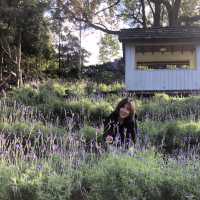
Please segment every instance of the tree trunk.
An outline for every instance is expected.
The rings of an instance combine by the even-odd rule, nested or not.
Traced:
[[[79,65],[78,74],[78,78],[81,78],[82,67],[83,63],[82,56],[82,24],[80,21],[79,28],[79,38],[80,42],[79,53]]]
[[[154,18],[154,22],[153,26],[156,27],[160,27],[161,21],[161,3],[162,2],[158,1],[156,2],[155,3],[155,9]]]
[[[173,5],[172,5],[170,9],[168,8],[167,7],[168,15],[169,25],[170,27],[174,27],[178,26],[179,22],[178,24],[179,20],[178,18],[181,2],[181,0],[176,0]]]
[[[142,18],[143,28],[147,29],[146,28],[147,26],[146,23],[146,18],[145,5],[144,0],[141,0],[142,10]]]
[[[17,76],[17,86],[18,88],[22,86],[23,84],[22,76],[21,63],[21,31],[19,31],[18,39],[17,50],[17,74],[16,72]]]
[[[149,0],[155,4],[155,8],[154,25],[158,25],[160,20],[160,15],[161,7],[160,7],[162,3],[165,7],[166,7],[168,16],[168,22],[170,27],[174,27],[179,25],[179,21],[178,17],[181,4],[181,0],[175,0],[173,4],[170,4],[170,1],[166,0]]]

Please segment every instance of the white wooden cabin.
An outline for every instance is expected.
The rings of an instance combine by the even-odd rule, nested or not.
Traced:
[[[183,92],[200,91],[200,27],[192,27],[188,28],[184,27],[175,28],[163,27],[164,28],[134,29],[122,29],[119,34],[119,39],[123,45],[125,64],[125,82],[127,90],[141,93],[146,92]]]

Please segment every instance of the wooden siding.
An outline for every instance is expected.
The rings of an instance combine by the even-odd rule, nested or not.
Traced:
[[[134,46],[130,44],[127,44],[125,48],[125,81],[127,89],[127,90],[134,91],[150,91],[154,90],[159,91],[190,90],[200,90],[200,46],[196,47],[196,63],[197,67],[194,69],[184,69],[170,70],[164,69],[148,71],[141,71],[136,69],[136,65],[135,50]]]

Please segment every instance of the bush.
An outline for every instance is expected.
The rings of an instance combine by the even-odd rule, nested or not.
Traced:
[[[54,161],[43,162],[42,164],[28,164],[22,161],[20,165],[22,167],[16,166],[8,166],[1,162],[0,175],[2,179],[4,181],[0,183],[0,195],[1,199],[8,200],[50,200],[63,199],[70,200],[70,196],[72,188],[73,182],[73,173],[57,174],[54,170],[52,166]]]
[[[62,85],[52,81],[50,81],[45,84],[41,85],[37,91],[29,86],[26,86],[21,88],[17,88],[13,90],[10,94],[14,100],[15,100],[20,103],[22,103],[26,105],[32,106],[40,104],[47,104],[55,100],[60,99],[64,96],[65,91],[65,87]]]
[[[91,141],[96,139],[97,134],[96,133],[96,129],[92,127],[88,126],[84,126],[86,127],[83,127],[80,131],[81,134],[86,141],[87,143]]]
[[[144,120],[148,118],[149,119],[158,121],[173,120],[191,120],[191,119],[195,120],[199,120],[200,118],[200,111],[199,113],[200,107],[200,98],[198,97],[175,98],[170,97],[172,98],[169,99],[167,95],[161,94],[163,95],[158,95],[151,101],[143,102],[142,106],[140,107],[140,111],[138,114],[139,119]]]
[[[73,200],[78,199],[82,200],[86,199],[91,200],[119,200],[123,199],[130,200],[134,199],[141,200],[147,199],[150,200],[179,200],[198,199],[200,195],[199,186],[200,188],[200,164],[199,160],[186,160],[181,164],[172,159],[168,160],[167,164],[158,153],[156,157],[154,152],[149,150],[145,152],[135,152],[133,157],[123,154],[107,154],[98,159],[92,158],[86,163],[83,162],[78,168],[74,169],[67,161],[60,157],[53,157],[48,160],[37,160],[37,162],[27,162],[22,160],[18,163],[12,165],[3,160],[0,163],[0,175],[1,179],[0,186],[0,198],[7,200],[53,200],[60,199]],[[58,170],[59,166],[63,170]]]
[[[78,81],[76,82],[68,82],[65,84],[68,96],[69,95],[78,97],[83,96],[87,93],[86,92],[87,82],[83,81]]]
[[[60,95],[58,92],[59,91],[54,90],[53,86],[51,82],[48,83],[44,85],[42,85],[39,87],[39,91],[36,99],[38,105],[39,104],[46,104],[51,103],[51,102],[56,100],[59,99]]]
[[[108,103],[104,101],[99,101],[101,102],[96,102],[96,104],[94,104],[94,105],[91,109],[90,116],[90,120],[93,121],[98,121],[103,119],[109,116],[109,115],[113,110],[112,106]]]
[[[36,103],[37,91],[33,89],[29,86],[25,86],[24,88],[16,88],[11,92],[10,93],[15,100],[26,105],[34,105]]]
[[[168,103],[166,102],[170,101],[171,98],[169,97],[170,96],[164,93],[156,93],[153,98],[153,101],[155,101],[159,103]]]
[[[98,88],[99,92],[103,93],[110,92],[111,89],[110,86],[102,83],[100,84],[99,84]]]
[[[109,85],[102,83],[98,85],[98,91],[101,93],[117,93],[123,91],[123,90],[125,87],[125,85],[123,84],[121,84],[117,82],[116,83],[110,84]]]
[[[142,141],[140,142],[144,142],[144,139],[146,135],[149,139],[149,143],[150,142],[163,150],[166,150],[167,153],[172,153],[174,150],[179,149],[187,149],[188,147],[192,148],[196,145],[197,146],[200,141],[200,122],[189,122],[183,121],[171,122],[167,122],[163,124],[162,122],[149,121],[145,121],[147,122],[139,123],[139,127],[141,131],[142,137]]]
[[[132,158],[122,155],[109,156],[101,160],[96,164],[91,167],[85,168],[79,192],[85,191],[84,196],[85,194],[86,199],[97,200],[109,200],[134,199],[141,200],[145,199],[152,200],[184,200],[188,199],[188,195],[194,199],[198,199],[200,182],[199,179],[200,175],[199,171],[196,171],[194,176],[189,173],[193,171],[193,166],[189,165],[181,166],[173,162],[169,162],[166,166],[162,159],[149,152],[145,154],[137,154]]]
[[[117,82],[111,85],[111,91],[114,92],[118,93],[119,92],[123,91],[125,88],[125,86],[122,82],[121,84]]]
[[[34,137],[41,134],[45,136],[49,135],[58,136],[63,136],[65,133],[65,129],[52,126],[46,126],[41,123],[35,123],[21,122],[17,122],[10,124],[3,122],[4,123],[0,123],[0,130],[1,134],[9,135],[22,136],[27,136]]]

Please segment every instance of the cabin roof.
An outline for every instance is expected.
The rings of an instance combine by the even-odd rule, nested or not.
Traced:
[[[149,28],[145,29],[141,28],[125,29],[121,29],[118,35],[120,41],[123,42],[134,42],[139,43],[158,42],[199,42],[200,44],[200,27],[161,27],[159,28]]]

